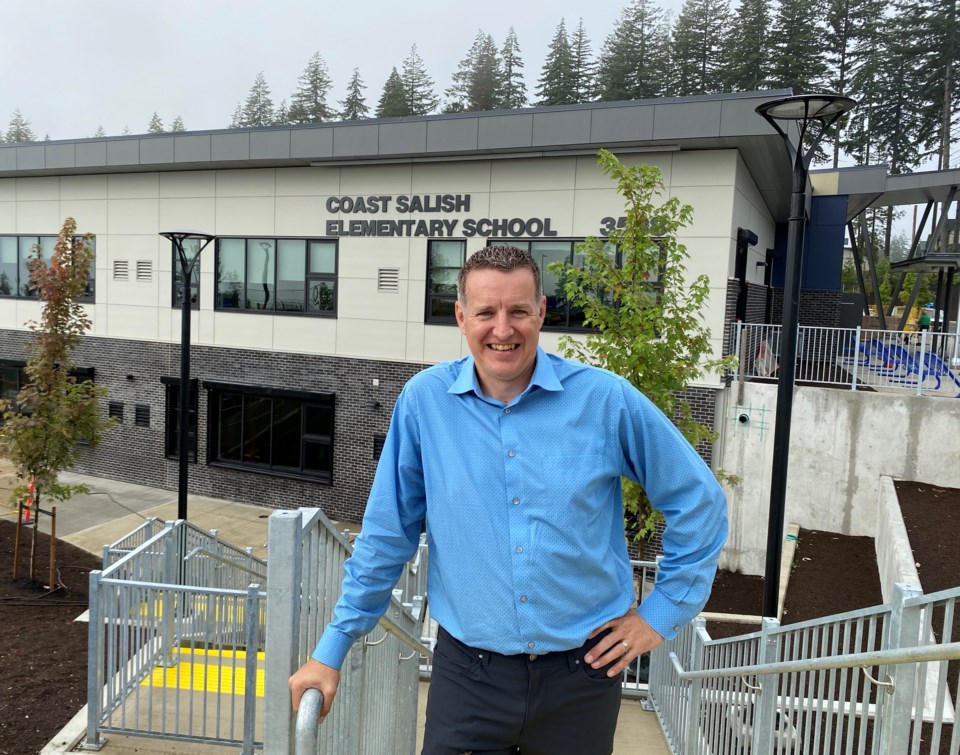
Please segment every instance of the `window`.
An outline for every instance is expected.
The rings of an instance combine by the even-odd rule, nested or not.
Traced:
[[[176,308],[182,307],[184,292],[184,283],[179,252],[175,243],[171,240],[172,252],[173,286],[172,306]],[[192,267],[190,285],[190,301],[191,309],[199,309],[199,301],[200,261],[198,258]],[[196,258],[200,248],[200,240],[188,238],[182,241],[184,254],[188,262]],[[137,261],[137,281],[149,280],[152,272],[147,261]]]
[[[165,384],[166,403],[165,418],[165,455],[169,458],[179,458],[180,398],[180,379],[162,377],[161,381]],[[196,463],[197,455],[197,405],[198,381],[194,378],[190,383],[190,394],[188,416],[188,460]]]
[[[8,401],[11,407],[16,407],[18,395],[25,383],[26,378],[23,372],[23,363],[4,360],[0,362],[0,400]]]
[[[0,297],[35,298],[38,294],[30,284],[28,261],[35,247],[39,246],[43,259],[49,259],[58,240],[58,236],[0,236]],[[77,299],[82,302],[93,302],[95,298],[95,263],[91,261],[85,290]],[[91,239],[86,241],[95,252],[95,239]],[[75,245],[83,241],[81,237],[74,237]]]
[[[382,434],[373,435],[373,461],[379,461],[385,444],[386,436]]]
[[[336,241],[321,239],[251,238],[218,238],[216,252],[216,310],[242,310],[308,314],[318,316],[335,316],[338,249]]]
[[[427,296],[425,321],[429,323],[455,323],[455,303],[457,296],[457,281],[460,269],[465,261],[466,240],[433,240],[428,242],[427,265]]]
[[[211,383],[204,382],[209,389],[210,423],[210,458],[212,463],[295,477],[306,477],[327,482],[332,481],[334,417],[335,395]]]

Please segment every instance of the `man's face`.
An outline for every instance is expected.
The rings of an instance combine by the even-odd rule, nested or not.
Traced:
[[[465,281],[466,305],[456,302],[456,317],[461,330],[466,337],[473,356],[480,385],[486,395],[508,402],[526,388],[534,370],[539,332],[544,320],[546,304],[545,296],[537,300],[533,272],[527,269],[516,269],[509,272],[482,269],[470,272]]]

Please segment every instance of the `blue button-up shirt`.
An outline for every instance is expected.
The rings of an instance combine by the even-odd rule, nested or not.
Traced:
[[[667,520],[657,585],[637,611],[662,636],[669,639],[701,610],[708,596],[727,528],[725,496],[711,471],[673,424],[627,380],[606,371],[539,351],[529,387],[508,404],[482,394],[471,357],[431,367],[410,379],[398,398],[352,558],[346,562],[342,597],[312,657],[338,669],[354,641],[372,629],[385,611],[404,564],[414,553],[425,518],[429,546],[428,593],[432,617],[454,636],[469,645],[505,654],[542,653],[579,647],[596,627],[627,612],[634,600],[634,585],[624,537],[621,475],[637,481]]]

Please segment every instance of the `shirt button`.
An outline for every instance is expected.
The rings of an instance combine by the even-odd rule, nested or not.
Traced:
[[[517,546],[515,550],[519,554],[523,552],[523,550],[522,546]]]
[[[511,409],[508,407],[504,409],[504,414],[509,414],[511,413]]]
[[[518,497],[514,497],[512,500],[512,502],[514,505],[518,505],[520,503],[520,499]]]
[[[512,450],[511,450],[509,451],[508,452],[508,456],[512,458],[516,456],[516,451]]]
[[[528,600],[526,595],[524,595],[520,597],[520,602],[522,603],[526,603],[527,601]]]
[[[528,642],[528,646],[527,644],[528,649],[532,649],[535,647],[535,643],[533,642]]]

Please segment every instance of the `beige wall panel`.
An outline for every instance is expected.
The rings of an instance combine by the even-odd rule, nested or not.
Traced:
[[[86,175],[82,176],[60,176],[60,200],[81,199],[106,199],[108,195],[108,175]]]
[[[281,236],[325,237],[326,231],[325,220],[333,217],[326,212],[325,207],[326,196],[289,196],[279,197],[275,200],[276,216],[276,233]]]
[[[714,238],[696,237],[681,240],[687,250],[689,256],[686,267],[686,278],[688,283],[693,281],[698,275],[705,274],[710,278],[711,287],[726,286],[726,280],[733,275],[734,255],[735,245],[733,239],[720,237]]]
[[[170,342],[174,340],[174,333],[176,333],[176,342],[180,341],[180,333],[179,329],[174,329],[173,316],[177,317],[176,326],[179,328],[179,315],[171,308],[161,310],[158,319],[158,339],[162,342]],[[167,366],[167,374],[173,375],[174,373],[179,374],[179,361],[172,363]]]
[[[12,234],[16,233],[16,212],[17,206],[15,202],[0,201],[0,233],[8,234]]]
[[[60,198],[60,185],[58,177],[30,177],[16,179],[16,199],[20,201],[43,200],[56,200]]]
[[[385,166],[349,166],[341,169],[341,180],[339,194],[343,196],[390,195],[410,193],[412,184],[412,167],[408,165],[387,165]]]
[[[734,191],[732,186],[701,186],[675,188],[671,190],[671,195],[677,195],[682,202],[693,206],[693,222],[677,235],[683,239],[699,236],[715,237],[720,236],[730,237],[735,231],[732,221]]]
[[[404,321],[406,316],[406,293],[407,285],[405,281],[400,281],[398,293],[378,292],[376,279],[355,278],[340,276],[338,282],[338,319],[363,319]]]
[[[374,290],[379,268],[400,268],[401,278],[406,277],[406,272],[409,268],[408,256],[410,244],[404,239],[369,237],[349,237],[340,239],[338,262],[340,276],[371,280]],[[426,240],[420,239],[420,243],[426,244]]]
[[[491,192],[506,191],[571,190],[575,188],[577,162],[574,158],[535,159],[509,159],[493,161],[491,175]]]
[[[363,320],[338,318],[336,353],[340,356],[350,356],[362,358],[389,359],[399,360],[404,358],[406,326],[405,322],[394,320]]]
[[[196,343],[212,345],[216,345],[215,330],[215,317],[212,311],[202,309],[199,311],[194,310],[191,315],[191,330],[196,333]],[[179,329],[177,332],[177,342],[179,342]]]
[[[276,170],[276,196],[306,196],[335,195],[340,194],[340,175],[341,169],[324,167],[282,168]]]
[[[273,196],[253,197],[230,197],[224,198],[218,196],[216,203],[216,229],[212,232],[218,235],[258,237],[262,235],[271,236],[275,234],[275,219],[274,200]]]
[[[158,222],[159,200],[155,199],[112,199],[108,209],[108,234],[135,234],[156,235],[159,230]]]
[[[215,337],[217,345],[256,349],[271,349],[273,345],[273,318],[268,315],[217,312],[215,316]],[[179,332],[179,317],[177,317],[175,332]]]
[[[169,304],[169,296],[165,302],[161,302],[159,294],[160,287],[157,282],[138,282],[134,280],[122,281],[114,281],[111,275],[106,274],[103,281],[98,281],[98,299],[102,298],[111,305],[162,307],[163,303]],[[169,274],[166,274],[167,287],[164,289],[169,293]],[[131,263],[131,279],[133,276],[133,267]]]
[[[415,322],[406,322],[406,350],[404,358],[406,361],[420,363],[424,361],[424,324]]]
[[[260,169],[216,171],[216,197],[268,196],[274,196],[276,189],[276,169]]]
[[[732,150],[695,150],[674,153],[671,178],[668,187],[729,186],[735,184],[737,153]]]
[[[170,230],[191,230],[208,233],[212,233],[216,223],[216,215],[215,200],[211,197],[195,197],[193,198],[162,198],[159,202],[159,229],[163,231]]]
[[[155,173],[137,173],[135,174],[109,174],[108,179],[108,197],[112,199],[155,198],[159,197],[159,175]]]
[[[17,234],[57,235],[62,225],[63,219],[60,214],[60,201],[21,201],[17,203]]]
[[[16,307],[16,311],[13,322],[16,326],[26,329],[25,324],[29,321],[35,321],[39,322],[42,316],[42,304],[36,300],[17,300]]]
[[[425,309],[426,283],[422,277],[417,280],[411,280],[406,282],[406,314],[405,319],[412,324],[418,324],[422,328],[424,323]]]
[[[213,197],[216,193],[216,176],[215,171],[186,171],[182,172],[166,172],[159,174],[159,197],[164,198],[186,198]]]
[[[569,190],[543,190],[535,192],[525,191],[502,191],[491,194],[489,217],[493,219],[508,218],[520,218],[525,220],[533,218],[550,219],[550,229],[561,237],[573,235],[572,223],[574,204],[574,192]]]
[[[423,360],[430,364],[458,359],[469,352],[464,339],[460,331],[456,326],[426,325],[424,329],[423,348]]]
[[[108,202],[103,199],[70,199],[60,201],[59,215],[62,221],[67,217],[72,217],[76,219],[79,234],[90,233],[102,237],[106,236],[108,225]]]
[[[278,351],[296,353],[333,354],[335,349],[338,321],[328,318],[285,317],[274,317],[273,348]]]
[[[564,334],[552,331],[541,331],[539,341],[540,345],[546,352],[561,355],[559,344],[560,337]]]
[[[742,159],[738,153],[737,160],[736,187],[739,192],[743,193],[746,199],[752,204],[758,208],[760,208],[769,216],[765,201],[757,188],[754,180],[747,169]]]
[[[0,202],[12,201],[16,201],[16,179],[10,178],[5,179],[0,179]]]
[[[584,238],[588,236],[600,236],[601,222],[604,217],[613,217],[615,223],[617,218],[625,214],[624,200],[607,186],[603,189],[580,190],[576,193],[572,221],[572,236],[579,238]]]
[[[412,193],[420,193],[471,194],[490,191],[492,175],[491,161],[466,161],[459,163],[450,163],[414,164],[412,174]],[[471,213],[475,210],[471,202]]]
[[[621,157],[621,162],[628,166],[646,164],[653,165],[660,168],[665,186],[669,187],[671,183],[673,174],[673,163],[674,159],[679,153],[676,151],[660,152],[626,154]],[[614,184],[611,178],[605,178],[609,184]]]
[[[161,314],[155,307],[117,304],[109,304],[106,308],[107,331],[98,333],[109,337],[154,340],[158,338],[158,322]]]
[[[603,174],[599,166],[596,155],[589,155],[576,157],[576,189],[615,189],[615,183],[611,178]],[[669,152],[646,152],[634,154],[624,154],[619,156],[622,163],[626,165],[649,164],[659,167],[664,177],[665,184],[669,186],[672,166],[672,158],[675,153]]]

